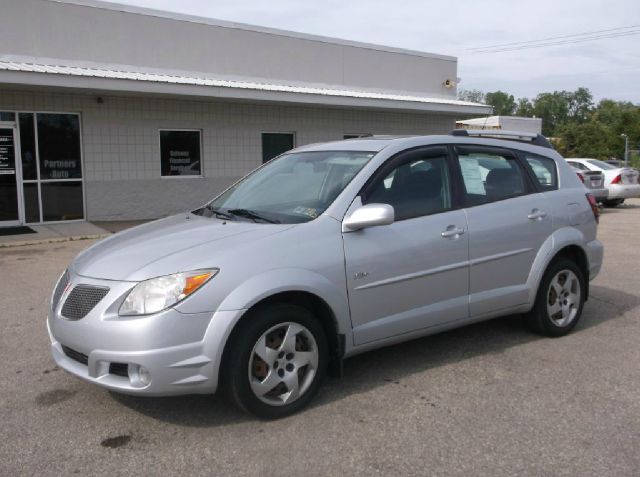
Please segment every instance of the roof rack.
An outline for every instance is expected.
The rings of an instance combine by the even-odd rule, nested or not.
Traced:
[[[540,134],[527,132],[490,129],[492,130],[456,129],[448,133],[453,136],[466,137],[482,137],[517,141],[552,149],[554,148],[547,138]]]

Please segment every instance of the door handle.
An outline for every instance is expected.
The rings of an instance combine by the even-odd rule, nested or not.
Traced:
[[[528,219],[533,220],[540,220],[548,215],[547,214],[547,213],[538,209],[533,209],[530,214],[527,215]]]
[[[461,235],[465,233],[465,229],[452,225],[451,225],[446,228],[447,229],[440,234],[444,238],[456,238]]]

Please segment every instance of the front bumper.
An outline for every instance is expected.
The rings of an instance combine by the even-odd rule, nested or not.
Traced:
[[[155,396],[214,393],[217,389],[220,364],[225,343],[231,330],[245,310],[211,312],[195,314],[183,314],[173,308],[154,315],[132,318],[119,317],[112,312],[119,307],[119,300],[133,284],[109,281],[110,291],[84,318],[74,321],[61,317],[61,309],[66,296],[62,297],[56,308],[50,310],[47,322],[53,357],[57,365],[75,376],[114,391],[129,394]],[[99,284],[104,285],[104,281],[74,276],[72,284]],[[136,374],[139,366],[146,368],[150,376],[149,384],[143,384]]]

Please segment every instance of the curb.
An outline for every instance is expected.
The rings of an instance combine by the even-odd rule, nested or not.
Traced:
[[[83,235],[63,237],[54,237],[46,239],[39,239],[27,240],[11,242],[0,243],[0,249],[5,248],[17,247],[30,245],[34,245],[65,242],[72,241],[95,239],[100,239],[105,238],[112,235],[110,232],[105,234],[99,234]]]

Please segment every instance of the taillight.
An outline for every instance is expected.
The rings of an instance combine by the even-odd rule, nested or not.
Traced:
[[[583,174],[579,173],[581,172],[576,172],[577,175],[581,182],[584,183],[584,178]]]
[[[617,184],[621,183],[621,175],[619,174],[612,180],[611,184]]]
[[[598,224],[599,222],[599,217],[600,213],[597,202],[595,198],[592,194],[588,193],[587,192],[586,197],[590,205],[595,219]]]

